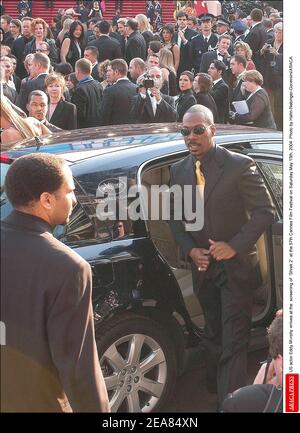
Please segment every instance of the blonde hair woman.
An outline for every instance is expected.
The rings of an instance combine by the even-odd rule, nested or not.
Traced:
[[[162,70],[163,78],[169,82],[169,96],[176,96],[178,93],[177,80],[176,71],[174,65],[172,52],[168,49],[166,48],[162,48],[159,52],[159,60],[160,64],[159,65]]]
[[[63,94],[66,87],[65,78],[60,74],[56,73],[52,73],[46,76],[45,82],[45,86],[46,92],[49,97],[49,106],[47,116],[47,120],[54,125],[62,129],[72,130],[77,128],[77,109],[75,105],[71,103],[66,101]]]
[[[240,41],[241,42],[237,42],[234,46],[234,54],[242,55],[242,56],[246,58],[246,62],[247,62],[246,66],[246,70],[252,70],[256,69],[256,67],[254,63],[251,59],[252,59],[252,51],[250,47],[246,42]]]
[[[65,36],[69,31],[71,25],[74,20],[70,18],[66,18],[63,23],[63,27],[61,31],[59,32],[56,40],[56,44],[58,48],[61,48],[62,43]]]
[[[137,21],[139,30],[143,36],[145,40],[147,49],[148,51],[150,41],[152,41],[154,36],[151,30],[150,24],[147,18],[144,14],[137,14],[135,18]]]
[[[9,100],[2,93],[0,96],[0,118],[1,122],[0,126],[2,130],[1,135],[1,145],[10,146],[12,147],[20,141],[26,139],[34,138],[43,135],[51,133],[49,129],[38,121],[37,119],[31,117],[25,118],[20,115],[13,107]]]

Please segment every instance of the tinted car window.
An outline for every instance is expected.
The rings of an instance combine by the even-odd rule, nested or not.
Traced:
[[[283,208],[283,195],[282,197],[283,186],[282,175],[283,177],[282,168],[282,164],[278,162],[268,161],[262,162],[257,162],[258,166],[262,170],[265,180],[269,186],[272,192],[273,196],[277,203],[281,211]]]

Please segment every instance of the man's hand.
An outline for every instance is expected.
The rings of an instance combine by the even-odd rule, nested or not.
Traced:
[[[214,241],[210,239],[209,238],[209,242],[211,245],[209,251],[213,258],[218,261],[230,259],[236,255],[236,251],[228,244],[226,242],[218,241]]]
[[[199,271],[206,271],[208,267],[210,262],[209,251],[205,249],[201,248],[193,248],[189,253],[189,255],[192,259]]]
[[[154,87],[152,88],[151,89],[151,94],[155,97],[157,102],[161,102],[159,101],[163,98],[161,98],[160,90],[155,87]]]
[[[180,31],[178,33],[181,39],[183,44],[185,44],[187,41],[187,39],[186,39],[182,30],[178,30]]]

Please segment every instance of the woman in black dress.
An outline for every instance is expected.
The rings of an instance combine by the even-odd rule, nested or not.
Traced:
[[[205,106],[211,110],[213,114],[215,124],[218,123],[218,113],[216,104],[213,98],[209,93],[213,86],[213,81],[211,76],[205,73],[199,73],[194,77],[193,88],[195,93],[195,97],[198,104]]]
[[[62,44],[60,53],[61,63],[70,63],[75,71],[75,65],[76,61],[83,57],[84,53],[85,46],[86,46],[84,34],[84,30],[83,26],[81,22],[76,19],[70,26],[69,34],[65,38]]]
[[[178,115],[178,122],[182,122],[183,117],[187,110],[192,106],[197,104],[192,88],[193,87],[194,75],[189,71],[185,71],[181,73],[179,80],[179,87],[181,92],[176,102],[176,106]]]

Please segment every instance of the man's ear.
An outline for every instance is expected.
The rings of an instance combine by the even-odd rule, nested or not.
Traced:
[[[53,194],[47,192],[43,192],[40,196],[40,203],[43,208],[48,211],[49,211],[52,209],[53,203]]]

